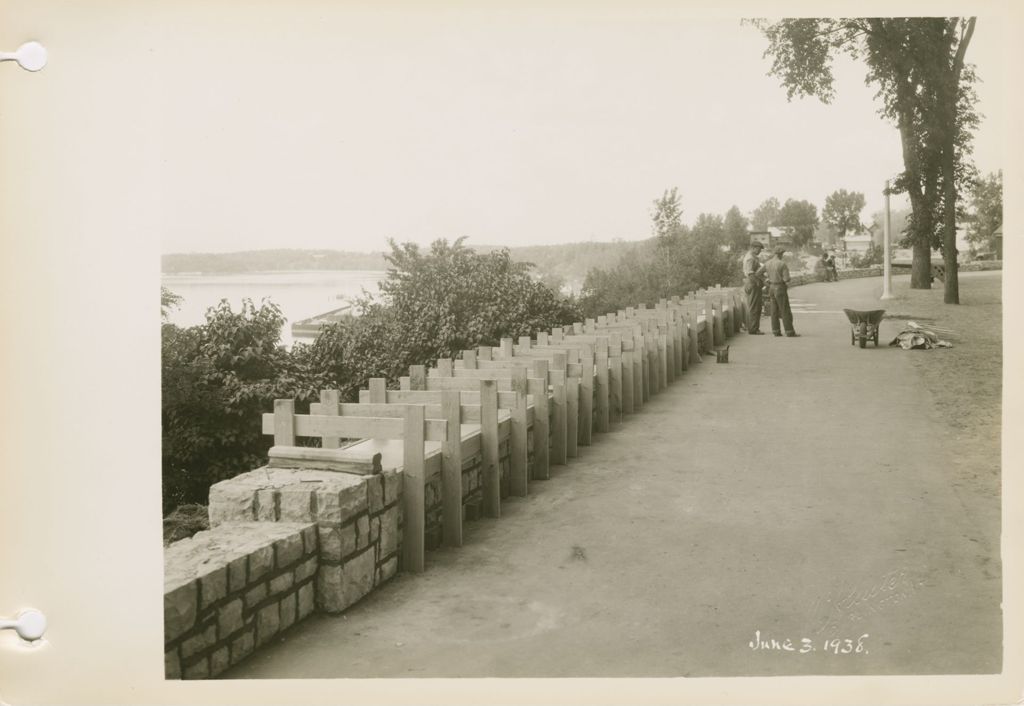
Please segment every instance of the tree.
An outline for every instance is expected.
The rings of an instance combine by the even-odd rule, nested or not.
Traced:
[[[816,206],[805,200],[787,199],[779,214],[776,224],[785,229],[797,247],[802,247],[811,241],[819,222]]]
[[[751,215],[751,225],[755,231],[763,231],[776,223],[780,213],[780,205],[778,199],[774,197],[770,197],[754,210]]]
[[[671,189],[664,191],[662,197],[653,201],[654,207],[652,214],[652,231],[658,243],[662,245],[670,245],[683,230],[681,219],[682,215],[681,197],[677,191],[677,187]]]
[[[161,286],[161,320],[165,321],[169,318],[171,310],[178,308],[183,300],[183,297],[177,294],[165,287]]]
[[[673,190],[665,192],[662,198],[656,201],[652,217],[654,237],[629,251],[611,268],[591,268],[586,275],[581,292],[581,302],[585,316],[594,316],[641,303],[653,303],[664,297],[682,295],[691,290],[716,284],[731,285],[740,281],[739,261],[726,247],[728,243],[724,218],[711,214],[701,214],[691,230],[680,222],[679,195]]]
[[[725,215],[724,222],[725,240],[729,244],[731,249],[735,252],[741,251],[748,247],[750,241],[749,226],[749,221],[742,213],[738,207],[733,205]]]
[[[837,230],[840,238],[845,237],[848,232],[859,233],[866,229],[859,216],[866,205],[864,194],[857,192],[849,192],[844,189],[839,189],[826,198],[825,206],[822,212],[822,221]]]
[[[979,119],[974,107],[977,100],[973,87],[976,77],[973,66],[964,61],[974,31],[976,18],[918,18],[883,18],[787,19],[772,23],[762,20],[753,21],[770,43],[765,55],[773,58],[770,74],[780,78],[789,96],[815,96],[827,104],[834,98],[832,60],[839,51],[864,61],[868,68],[867,81],[877,86],[883,106],[880,113],[896,125],[901,136],[904,170],[891,185],[891,193],[908,193],[913,210],[909,231],[913,249],[912,288],[930,288],[930,252],[935,245],[942,248],[946,266],[944,302],[959,303],[955,237],[958,196],[973,180],[973,168],[969,162],[972,133]]]
[[[976,183],[971,195],[971,212],[969,216],[967,231],[967,239],[975,248],[982,245],[994,250],[993,233],[1003,222],[1003,183],[1002,170],[990,174]]]

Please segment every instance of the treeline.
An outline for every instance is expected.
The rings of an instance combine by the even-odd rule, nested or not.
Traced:
[[[199,273],[216,274],[292,270],[385,270],[388,264],[383,252],[355,252],[327,250],[277,249],[226,253],[176,253],[162,256],[162,272],[166,274]],[[594,267],[610,267],[634,244],[615,240],[614,242],[583,242],[553,245],[513,247],[490,245],[472,245],[471,249],[484,254],[507,249],[512,261],[534,264],[533,276],[557,291],[565,286],[578,291],[587,272]]]
[[[576,300],[560,296],[533,277],[529,266],[513,261],[507,249],[479,254],[462,243],[439,240],[425,250],[413,244],[392,245],[386,257],[387,273],[378,294],[356,302],[360,314],[324,328],[312,344],[297,344],[289,351],[279,344],[283,315],[272,302],[258,307],[247,301],[237,313],[225,301],[210,310],[204,325],[182,328],[165,322],[162,327],[162,465],[164,512],[184,503],[206,503],[209,485],[265,463],[271,439],[261,433],[261,414],[272,409],[274,398],[294,398],[303,412],[323,389],[339,389],[346,401],[354,401],[370,377],[385,377],[393,387],[410,366],[458,356],[459,351],[481,345],[498,345],[502,337],[519,337],[582,319]],[[160,299],[164,315],[179,299],[165,288]]]
[[[642,303],[650,306],[666,296],[677,295],[682,296],[692,290],[716,285],[731,286],[738,284],[741,278],[740,254],[749,242],[748,221],[735,206],[724,215],[701,214],[691,227],[682,222],[681,197],[674,188],[655,201],[652,216],[652,228],[654,235],[651,239],[634,244],[610,267],[596,267],[588,271],[581,291],[580,302],[585,316],[593,317]]]
[[[622,257],[636,246],[636,241],[630,242],[617,240],[609,242],[590,241],[550,245],[509,247],[510,256],[514,261],[534,264],[536,275],[550,287],[557,290],[564,286],[576,292],[580,289],[587,273],[593,268],[608,268],[614,266]],[[479,252],[489,252],[500,249],[500,246],[480,245],[473,248]]]
[[[288,270],[384,270],[387,265],[384,253],[378,252],[367,253],[329,250],[275,249],[271,250],[245,251],[228,253],[180,253],[163,255],[161,259],[161,269],[164,274],[203,273],[217,274]]]

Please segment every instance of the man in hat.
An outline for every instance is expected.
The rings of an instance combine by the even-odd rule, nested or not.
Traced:
[[[782,246],[776,246],[774,250],[774,256],[765,266],[769,287],[770,318],[773,336],[781,336],[780,325],[780,316],[787,337],[798,337],[793,327],[792,313],[788,296],[788,285],[790,278],[788,267],[782,259],[786,249]]]
[[[744,279],[744,289],[747,299],[747,333],[754,335],[764,335],[759,329],[763,308],[762,288],[764,268],[759,259],[759,255],[764,246],[761,242],[756,240],[751,243],[743,259],[742,264]]]

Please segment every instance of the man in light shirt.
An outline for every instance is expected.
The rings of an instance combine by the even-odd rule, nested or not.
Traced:
[[[788,296],[788,284],[790,280],[790,275],[788,267],[782,259],[786,249],[782,246],[777,246],[774,250],[775,257],[768,261],[765,266],[769,287],[770,318],[773,336],[781,336],[780,325],[780,316],[786,337],[798,337],[793,326],[792,313]]]
[[[742,264],[744,279],[744,289],[747,299],[747,333],[754,335],[764,335],[759,329],[763,306],[762,290],[763,286],[763,274],[764,268],[759,259],[759,255],[764,245],[758,241],[753,241],[743,259]]]

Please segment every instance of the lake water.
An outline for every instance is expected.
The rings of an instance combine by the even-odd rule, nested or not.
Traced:
[[[258,306],[262,298],[268,298],[279,306],[287,321],[282,331],[282,342],[289,347],[293,342],[290,327],[293,322],[343,307],[347,301],[361,294],[363,289],[376,295],[378,283],[387,275],[384,271],[317,271],[262,272],[233,274],[165,274],[161,276],[161,285],[183,297],[180,307],[171,311],[168,321],[183,327],[205,323],[205,310],[227,298],[234,312],[240,311],[242,299],[249,298]]]

